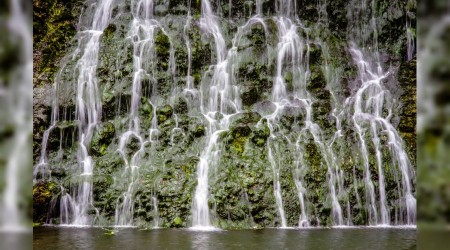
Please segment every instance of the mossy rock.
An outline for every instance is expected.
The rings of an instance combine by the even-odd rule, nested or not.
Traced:
[[[398,80],[403,91],[403,92],[400,98],[402,106],[400,116],[399,115],[400,121],[398,127],[400,134],[406,145],[408,150],[408,153],[413,164],[415,164],[416,154],[416,119],[417,107],[416,103],[417,99],[416,92],[416,58],[406,62],[401,63],[398,73]],[[444,98],[447,100],[449,98]]]
[[[162,106],[157,107],[157,109],[156,111],[158,124],[162,124],[163,123],[167,120],[172,117],[173,113],[173,107],[167,104]]]
[[[121,155],[115,151],[111,152],[111,151],[106,154],[100,157],[96,157],[96,166],[95,171],[98,171],[98,173],[105,174],[112,174],[124,165],[124,163],[123,159]]]
[[[158,185],[157,194],[159,215],[163,223],[166,227],[186,227],[191,213],[192,195],[195,189],[196,184],[195,171],[198,158],[187,158],[176,162],[174,161],[167,161],[165,165],[165,169],[154,182],[154,178],[144,179],[145,186],[153,187],[154,185]],[[142,192],[146,195],[142,202],[151,202],[149,198],[153,195],[150,187]]]
[[[117,29],[116,25],[114,24],[109,24],[105,29],[103,32],[103,35],[108,38],[110,38],[114,33]]]
[[[154,111],[154,107],[153,106],[147,98],[141,98],[144,99],[141,104],[140,110],[141,114],[150,120],[152,120]]]
[[[267,140],[267,139],[270,135],[270,130],[267,124],[268,123],[265,123],[259,127],[254,129],[253,132],[253,137],[251,138],[252,142],[256,144],[259,148],[260,147],[264,146]]]
[[[239,113],[230,118],[230,127],[234,127],[238,125],[239,124],[255,124],[261,119],[261,115],[256,112],[242,112],[244,113]]]
[[[245,137],[249,136],[252,131],[248,125],[239,125],[231,128],[229,134],[230,134],[232,138]]]
[[[62,57],[65,50],[69,47],[70,41],[76,33],[76,28],[84,1],[80,0],[69,1],[57,0],[41,1],[43,0],[33,1],[33,34],[34,48],[41,53],[35,53],[33,68],[36,76],[47,76],[48,78],[42,81],[46,84],[53,82],[54,74],[58,68],[56,66]],[[39,77],[33,77],[33,83],[38,84]]]
[[[188,108],[188,104],[185,98],[183,97],[178,97],[174,105],[174,109],[175,113],[180,114],[184,114],[188,113],[189,109]]]
[[[183,227],[183,220],[179,217],[177,217],[173,220],[172,227],[178,227],[176,228]]]
[[[170,49],[171,44],[169,38],[163,31],[159,30],[156,35],[155,38],[155,49],[158,59],[157,69],[160,70],[166,71],[169,67]]]
[[[311,68],[311,72],[310,81],[308,85],[307,86],[307,90],[311,92],[316,92],[321,90],[325,88],[326,86],[326,80],[324,75],[320,67],[316,66]]]
[[[39,182],[33,186],[33,193],[32,191],[33,199],[33,222],[38,223],[45,223],[48,214],[50,210],[50,203],[53,196],[57,189],[54,182]]]
[[[258,91],[258,95],[262,95],[265,91],[269,91],[272,86],[272,82],[271,78],[274,73],[274,65],[267,65],[252,61],[252,62],[243,63],[243,64],[239,66],[239,70],[238,75],[240,81],[243,82],[246,87],[250,89],[254,88]]]
[[[47,143],[47,152],[54,152],[59,150],[61,146],[64,148],[70,148],[76,145],[72,143],[78,138],[78,125],[76,122],[62,121],[57,123],[56,127],[50,131]],[[60,140],[65,137],[65,140]]]
[[[402,132],[406,132],[411,133],[415,132],[416,121],[416,117],[405,116],[400,119],[399,128]]]
[[[321,65],[323,57],[322,53],[322,49],[318,46],[314,44],[311,44],[309,53],[309,63],[316,66]]]
[[[287,106],[283,108],[280,113],[280,120],[281,124],[289,128],[291,128],[293,124],[295,121],[299,122],[303,121],[304,113],[305,112],[301,109],[295,106]]]
[[[245,137],[235,137],[228,141],[228,147],[231,152],[233,152],[238,155],[242,155],[244,153],[245,149],[245,145],[247,141],[247,138]]]
[[[257,89],[254,85],[250,83],[251,84],[244,84],[243,88],[241,88],[241,96],[242,104],[244,104],[246,106],[250,106],[254,104],[258,101],[259,97],[259,92]]]
[[[151,127],[154,116],[154,108],[150,101],[146,98],[142,98],[141,105],[139,111],[141,126],[142,129],[148,129]]]
[[[270,101],[261,101],[256,104],[253,109],[262,116],[266,116],[274,113],[276,109],[277,108],[275,104]]]
[[[192,132],[192,133],[194,136],[195,137],[200,137],[205,135],[206,131],[206,130],[205,126],[201,124],[197,124],[197,126],[196,124]]]
[[[110,122],[104,122],[97,126],[91,142],[90,149],[90,150],[92,154],[97,156],[101,156],[106,154],[106,150],[112,141],[115,135],[115,129],[114,125]]]

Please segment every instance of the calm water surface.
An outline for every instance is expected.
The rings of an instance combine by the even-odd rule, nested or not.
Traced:
[[[386,250],[393,249],[416,249],[416,229],[379,228],[327,229],[277,229],[212,231],[208,232],[193,231],[185,229],[164,229],[144,230],[128,228],[116,229],[114,234],[110,235],[108,230],[100,228],[74,228],[52,227],[40,227],[33,230],[33,249],[40,249],[61,250],[72,249],[121,249],[125,250],[132,249],[197,249],[204,250],[239,249],[322,249],[381,249]]]

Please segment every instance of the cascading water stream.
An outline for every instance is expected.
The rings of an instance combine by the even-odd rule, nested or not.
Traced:
[[[405,27],[406,27],[407,47],[407,61],[412,60],[413,57],[416,49],[415,39],[416,33],[415,35],[415,31],[412,27],[411,22],[411,16],[415,16],[415,13],[410,11],[410,9],[415,8],[416,2],[415,0],[408,0],[407,4],[406,15],[406,23]]]
[[[282,196],[281,192],[282,192],[280,184],[279,161],[277,162],[273,153],[272,154],[272,150],[269,146],[268,149],[268,156],[269,162],[270,162],[273,169],[274,180],[274,184],[273,184],[275,200],[277,205],[278,210],[281,222],[281,228],[286,228],[287,224],[286,217],[283,204]],[[280,155],[276,155],[277,159],[279,159]]]
[[[187,20],[186,24],[183,29],[183,37],[184,37],[187,50],[187,65],[188,65],[187,69],[186,82],[186,86],[185,91],[188,92],[195,91],[193,84],[192,69],[192,56],[191,43],[189,38],[188,31],[190,27],[192,19],[190,5],[191,7],[191,1],[189,0],[189,8],[187,16]]]
[[[306,191],[301,180],[301,175],[304,170],[304,166],[301,162],[297,161],[298,162],[294,162],[297,164],[297,168],[295,172],[294,173],[294,178],[300,204],[301,213],[299,219],[298,227],[309,227],[310,225],[309,220],[310,222],[310,220],[306,211],[306,206],[305,197]]]
[[[233,39],[232,49],[227,50],[224,38],[216,17],[212,11],[210,2],[206,0],[202,1],[202,17],[200,20],[200,26],[203,31],[213,36],[215,43],[217,64],[212,68],[213,74],[211,81],[208,85],[202,87],[201,96],[201,112],[208,122],[208,144],[201,154],[199,163],[197,167],[197,177],[198,183],[196,188],[192,210],[192,220],[194,229],[206,230],[211,229],[210,214],[208,203],[208,178],[209,168],[216,166],[220,156],[220,148],[217,142],[219,137],[220,133],[228,130],[232,116],[241,112],[241,101],[239,97],[239,89],[236,85],[234,66],[239,60],[237,53],[237,47],[243,34],[253,25],[259,23],[266,29],[264,21],[256,16],[250,18],[248,22],[239,28]]]
[[[8,32],[6,36],[10,41],[18,44],[17,57],[20,64],[14,67],[8,78],[0,75],[0,101],[2,106],[1,117],[2,115],[2,127],[6,124],[14,128],[11,138],[3,137],[1,147],[3,152],[7,147],[8,156],[5,162],[2,163],[3,170],[2,175],[2,189],[0,193],[0,233],[8,232],[28,231],[27,218],[27,211],[23,207],[23,201],[19,201],[23,194],[21,186],[22,182],[29,183],[28,179],[24,174],[29,171],[28,167],[30,163],[29,157],[23,157],[30,153],[30,144],[29,137],[32,133],[31,118],[32,95],[29,90],[32,86],[32,45],[31,28],[29,24],[29,16],[24,8],[25,4],[21,1],[9,1],[9,16],[6,23]],[[3,120],[6,116],[8,121]]]
[[[208,204],[209,188],[208,180],[209,168],[215,166],[217,162],[219,154],[219,150],[216,143],[220,132],[228,126],[227,118],[222,119],[222,121],[217,121],[215,116],[217,113],[224,114],[229,114],[228,105],[231,104],[237,109],[236,105],[230,97],[234,97],[229,92],[232,88],[230,85],[229,73],[227,71],[228,61],[226,58],[226,45],[218,23],[217,18],[212,11],[211,5],[208,0],[202,0],[201,11],[202,9],[202,16],[200,20],[200,26],[203,31],[213,36],[215,42],[217,63],[214,67],[214,73],[206,93],[201,91],[202,100],[201,111],[209,123],[208,134],[208,144],[201,154],[197,169],[197,185],[194,197],[192,211],[192,222],[193,228],[203,229],[207,230],[211,228],[210,213]]]
[[[338,226],[343,225],[343,218],[342,209],[337,197],[337,193],[336,188],[338,181],[339,174],[336,173],[336,165],[333,163],[337,161],[336,160],[331,148],[327,146],[323,139],[323,133],[318,125],[312,122],[311,116],[312,112],[312,108],[311,104],[306,103],[306,114],[305,129],[307,129],[312,136],[316,145],[321,153],[324,159],[324,161],[327,167],[327,176],[332,208],[332,216],[334,223],[334,225]]]
[[[111,12],[114,0],[104,0],[97,3],[90,30],[79,31],[80,35],[80,40],[79,47],[76,51],[83,51],[81,58],[77,63],[78,83],[76,101],[77,106],[76,111],[77,117],[79,121],[79,141],[78,160],[80,167],[79,183],[75,184],[71,190],[71,194],[67,193],[61,198],[61,224],[87,225],[92,222],[89,217],[88,210],[93,207],[92,186],[92,178],[94,163],[88,152],[88,148],[96,125],[100,122],[101,108],[101,103],[96,74],[101,35],[108,24],[111,16]]]
[[[277,106],[276,111],[271,115],[266,117],[270,125],[272,137],[274,132],[273,129],[278,122],[279,113],[286,107],[294,107],[302,110],[306,113],[305,126],[302,131],[310,133],[313,136],[315,144],[319,147],[328,169],[328,184],[332,201],[332,212],[335,225],[343,225],[342,209],[337,199],[337,195],[335,190],[336,182],[336,174],[332,164],[333,154],[331,150],[327,146],[321,136],[322,133],[318,125],[312,122],[312,112],[311,108],[312,102],[310,95],[306,89],[306,82],[309,77],[309,40],[301,38],[298,34],[298,29],[302,29],[301,25],[296,25],[289,17],[292,13],[291,6],[296,5],[296,2],[286,1],[280,1],[278,4],[279,13],[282,17],[276,19],[279,41],[277,47],[277,64],[272,96],[272,100]],[[306,191],[302,184],[298,173],[302,171],[304,164],[298,164],[301,166],[293,173],[301,206],[301,212],[299,222],[300,227],[309,225],[309,219],[306,213],[304,196]],[[274,172],[274,194],[276,198],[277,205],[281,220],[281,227],[287,227],[284,211],[278,174],[280,166],[275,161],[271,160],[272,167]],[[284,75],[285,65],[290,65],[294,85],[291,94],[287,89]],[[299,148],[302,143],[300,136],[296,141],[295,147]],[[269,160],[273,153],[269,142]],[[289,96],[293,96],[295,100],[294,102],[289,101]],[[301,156],[295,161],[301,163]]]
[[[280,112],[285,105],[289,105],[287,98],[286,84],[285,83],[283,73],[283,66],[285,58],[290,57],[292,65],[293,77],[298,76],[294,74],[296,73],[300,75],[302,68],[298,63],[302,63],[304,44],[297,33],[297,27],[291,20],[286,17],[282,17],[275,20],[277,25],[279,41],[277,47],[276,75],[274,79],[274,83],[272,95],[272,102],[274,102],[277,107],[276,111],[268,117],[269,128],[271,128],[272,137],[276,137],[273,134],[273,130],[274,126],[277,122],[278,112]],[[282,192],[279,181],[279,171],[280,167],[273,158],[273,154],[270,143],[268,143],[268,156],[271,163],[274,175],[274,193],[277,206],[281,221],[281,227],[287,227],[281,192]],[[280,8],[284,8],[282,4]],[[289,11],[288,6],[286,11]]]
[[[129,123],[128,130],[121,135],[118,150],[125,162],[125,169],[123,173],[123,178],[128,180],[128,187],[117,202],[115,214],[115,225],[122,226],[132,226],[133,224],[135,190],[139,175],[139,166],[145,145],[147,143],[141,135],[140,126],[139,109],[141,105],[142,89],[142,79],[149,76],[147,69],[153,69],[152,64],[153,59],[154,37],[155,30],[158,28],[157,22],[153,20],[153,0],[139,0],[131,2],[131,6],[133,15],[129,38],[133,44],[133,70],[134,68]],[[137,138],[139,142],[139,149],[136,153],[131,153],[131,160],[126,149],[128,141],[133,138]]]
[[[377,22],[373,14],[376,6],[374,1],[371,2],[371,17],[367,9],[367,2],[363,1],[361,5],[355,4],[355,9],[349,8],[349,17],[353,18],[361,30],[355,29],[356,35],[350,36],[350,51],[354,62],[357,66],[358,72],[357,80],[361,83],[354,95],[347,99],[348,103],[352,105],[353,113],[352,118],[360,143],[364,169],[364,178],[366,193],[366,206],[369,218],[369,224],[376,225],[390,225],[391,221],[387,204],[381,147],[381,136],[387,137],[387,143],[393,164],[397,165],[401,174],[401,190],[398,199],[396,219],[406,213],[406,218],[403,222],[409,225],[415,223],[416,209],[416,202],[411,189],[411,178],[414,178],[414,172],[403,147],[403,142],[397,131],[390,122],[392,115],[393,103],[389,101],[390,94],[384,85],[391,72],[383,70],[379,57],[377,35]],[[378,174],[378,196],[377,198],[371,176],[368,146],[374,147],[375,152],[376,166]],[[410,49],[408,44],[408,61],[410,56]],[[357,42],[363,45],[363,49],[358,47]],[[373,138],[371,146],[368,138]]]
[[[139,111],[142,100],[142,82],[146,79],[153,79],[156,67],[155,46],[155,36],[157,31],[161,31],[164,35],[168,35],[164,30],[161,25],[153,16],[154,4],[153,0],[136,0],[131,3],[133,17],[129,37],[133,44],[133,69],[134,67],[132,90],[129,124],[128,130],[123,133],[120,137],[119,147],[117,151],[120,153],[125,163],[125,169],[122,175],[123,179],[127,182],[128,188],[117,201],[115,216],[115,225],[120,226],[133,226],[135,199],[135,194],[139,185],[140,177],[139,170],[145,152],[145,148],[148,144],[152,145],[158,142],[157,136],[159,133],[156,120],[156,113],[153,114],[153,118],[150,126],[148,140],[141,133]],[[139,149],[135,152],[131,154],[131,159],[129,159],[127,145],[133,138],[137,138],[139,142]],[[173,75],[175,70],[174,61],[174,51],[171,46],[170,52],[169,69]],[[154,227],[159,227],[157,208],[157,197],[152,197],[153,205],[155,210]],[[177,124],[173,131],[179,130]],[[150,100],[150,105],[154,106]]]

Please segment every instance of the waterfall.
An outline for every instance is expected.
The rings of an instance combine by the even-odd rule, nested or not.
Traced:
[[[415,13],[409,10],[416,7],[416,1],[412,0],[409,0],[407,4],[406,15],[406,23],[405,28],[406,26],[407,46],[407,61],[412,60],[413,57],[415,52],[416,47],[415,40],[416,35],[411,23],[412,22],[411,17],[415,15]]]
[[[332,214],[335,225],[343,225],[343,219],[341,206],[337,198],[336,186],[337,182],[336,171],[336,165],[333,165],[334,161],[333,153],[322,137],[323,132],[319,126],[312,121],[312,106],[313,100],[310,94],[306,88],[310,73],[309,68],[309,46],[310,42],[308,37],[303,38],[298,35],[298,30],[303,28],[302,24],[297,25],[288,17],[276,18],[279,41],[277,47],[277,63],[272,94],[272,102],[276,103],[277,108],[273,114],[266,117],[270,125],[272,137],[276,137],[274,130],[279,122],[279,118],[285,108],[294,108],[302,110],[306,115],[305,126],[298,137],[292,139],[296,141],[295,148],[302,148],[303,140],[306,134],[312,135],[315,143],[319,148],[328,170],[328,185],[332,202]],[[301,207],[301,213],[298,226],[309,226],[309,219],[305,210],[305,202],[304,198],[306,190],[303,186],[298,173],[304,171],[303,168],[308,168],[302,161],[301,153],[297,152],[297,168],[293,173]],[[281,220],[281,227],[287,227],[284,211],[279,181],[279,170],[280,166],[274,160],[270,160],[274,171],[274,191],[277,205]],[[292,91],[287,90],[284,73],[285,69],[283,68],[285,64],[291,65],[292,75],[294,85]],[[295,5],[290,1],[281,1],[278,6],[281,15],[289,15],[291,12],[291,5]],[[273,155],[269,143],[269,159]],[[280,136],[288,138],[289,134],[283,134]],[[290,97],[294,97],[294,101],[290,101]],[[282,157],[281,154],[277,157]]]
[[[281,222],[281,227],[286,229],[287,225],[285,212],[284,210],[280,184],[280,177],[279,168],[274,156],[272,152],[272,150],[269,146],[268,151],[268,157],[271,164],[273,168],[274,182],[273,186],[274,184],[273,190],[274,188],[274,194],[276,203],[280,218]],[[277,159],[282,155],[276,155]]]
[[[56,182],[61,188],[52,196],[59,197],[59,211],[49,212],[60,224],[165,227],[190,227],[195,230],[211,230],[227,227],[257,226],[294,227],[415,224],[415,167],[398,126],[401,104],[399,100],[400,90],[396,79],[397,61],[385,66],[384,56],[386,52],[379,6],[375,0],[351,1],[334,14],[328,8],[338,6],[328,1],[317,1],[313,4],[297,0],[255,1],[165,1],[143,0],[120,1],[108,0],[88,0],[82,15],[71,53],[64,57],[53,82],[48,125],[42,132],[42,141],[33,172],[33,184]],[[406,55],[395,55],[405,62],[415,57],[414,18],[409,14],[416,6],[401,6],[407,17],[402,41]],[[61,141],[72,139],[63,131],[62,124],[76,124],[78,130],[75,151]],[[111,124],[115,131],[101,142],[101,154],[92,149],[104,124]],[[64,114],[65,101],[71,97],[76,105],[75,116]],[[346,22],[348,30],[339,29]],[[73,93],[67,90],[75,85]]]
[[[139,109],[141,105],[142,91],[142,82],[144,78],[150,77],[154,68],[154,39],[155,33],[160,27],[159,23],[153,18],[153,0],[138,0],[131,3],[133,18],[131,25],[129,37],[133,44],[133,77],[131,103],[128,130],[121,135],[118,150],[125,163],[125,169],[122,175],[123,179],[128,179],[128,185],[127,189],[118,200],[115,213],[115,225],[124,226],[132,226],[134,214],[134,198],[139,179],[139,169],[146,144],[150,143],[152,139],[152,132],[149,136],[149,140],[145,140],[145,137],[141,135]],[[137,138],[139,142],[139,150],[132,154],[131,159],[128,158],[126,147],[128,142],[133,138]],[[156,133],[158,131],[156,125],[156,117],[154,117],[152,122],[151,131]]]
[[[212,11],[211,4],[208,0],[202,0],[201,6],[202,16],[200,20],[200,27],[214,38],[217,64],[213,68],[213,76],[209,85],[204,86],[206,91],[201,93],[202,104],[201,109],[202,113],[209,122],[208,131],[208,142],[200,157],[200,160],[197,167],[197,185],[194,197],[192,211],[192,224],[194,228],[203,228],[207,229],[211,227],[210,214],[208,203],[209,194],[208,190],[209,186],[208,181],[209,168],[216,166],[220,151],[217,145],[217,140],[220,132],[227,129],[229,124],[228,117],[224,117],[221,121],[215,118],[217,113],[226,115],[238,111],[238,106],[234,99],[233,88],[230,83],[230,78],[228,70],[229,59],[225,57],[227,51],[225,42],[218,23],[217,18]]]
[[[272,138],[276,138],[273,134],[274,126],[277,121],[277,113],[282,110],[283,107],[291,104],[287,100],[287,92],[283,74],[283,64],[286,57],[290,56],[292,59],[292,65],[293,75],[297,76],[303,73],[301,66],[297,63],[302,62],[303,56],[304,43],[297,34],[297,27],[291,20],[286,17],[282,17],[276,20],[278,31],[279,41],[277,47],[277,60],[276,73],[272,95],[272,101],[276,103],[277,107],[275,113],[268,116],[269,127],[271,130]],[[272,166],[274,177],[274,193],[281,221],[281,227],[287,227],[287,226],[281,193],[281,189],[279,181],[279,171],[280,167],[274,159],[273,153],[270,145],[268,142],[268,154],[269,160]],[[285,7],[286,11],[290,11],[289,6],[280,5],[279,8]],[[277,158],[282,156],[277,154]],[[299,193],[299,197],[303,196]]]
[[[192,70],[192,57],[191,44],[188,33],[188,30],[191,24],[192,18],[190,8],[191,4],[189,0],[189,9],[187,17],[187,21],[183,29],[183,37],[184,37],[187,50],[188,54],[187,62],[188,66],[186,78],[186,86],[185,91],[192,91],[194,90],[193,81],[192,74],[191,76]]]
[[[235,70],[236,65],[240,60],[237,50],[243,34],[255,24],[260,24],[267,30],[265,23],[258,15],[252,17],[242,26],[238,27],[237,31],[232,41],[232,47],[227,50],[223,34],[222,35],[216,16],[212,13],[211,4],[208,0],[202,0],[202,17],[200,20],[200,26],[207,34],[211,34],[214,38],[217,64],[213,67],[213,75],[208,87],[202,85],[201,97],[202,103],[201,108],[202,114],[208,121],[208,144],[201,154],[199,163],[197,167],[197,176],[198,184],[196,188],[192,212],[193,229],[207,229],[211,227],[209,206],[208,205],[208,178],[209,168],[217,165],[220,155],[220,145],[218,145],[218,139],[221,133],[228,130],[233,116],[242,112],[241,101],[239,97],[239,87],[236,85]]]
[[[71,189],[71,193],[65,193],[61,200],[61,210],[70,213],[70,215],[63,213],[61,215],[61,224],[88,225],[92,222],[88,214],[88,210],[93,207],[93,199],[92,195],[93,189],[92,179],[93,169],[95,164],[88,152],[88,151],[95,127],[101,121],[101,103],[98,82],[96,75],[100,42],[100,38],[108,24],[111,16],[111,11],[114,0],[104,0],[98,2],[92,19],[92,25],[89,30],[80,31],[80,42],[77,51],[83,51],[81,57],[77,64],[76,68],[78,76],[77,84],[76,109],[77,118],[79,121],[79,138],[78,161],[80,165],[78,182]]]
[[[1,112],[2,118],[2,129],[10,125],[13,129],[11,137],[3,137],[2,144],[2,154],[5,150],[7,153],[6,159],[2,157],[3,164],[2,189],[0,196],[0,232],[6,232],[27,231],[27,213],[23,206],[21,199],[23,195],[23,182],[28,183],[28,179],[25,174],[29,171],[28,167],[30,162],[26,154],[30,153],[30,144],[29,135],[32,134],[31,114],[32,97],[29,90],[32,83],[32,45],[31,28],[28,24],[29,18],[25,9],[25,5],[20,1],[9,1],[9,13],[5,23],[8,33],[4,34],[9,42],[18,44],[15,57],[17,61],[9,74],[3,72],[0,78],[0,101],[3,107]],[[4,51],[9,50],[8,46],[4,46]]]
[[[352,96],[348,100],[353,106],[354,111],[352,117],[360,143],[364,169],[364,179],[366,190],[366,206],[369,216],[369,223],[374,225],[383,224],[390,224],[390,217],[386,197],[386,190],[380,139],[381,135],[387,137],[392,163],[396,165],[400,171],[401,177],[401,190],[398,199],[398,212],[395,216],[401,218],[404,213],[406,214],[406,224],[414,224],[416,215],[416,200],[412,194],[411,179],[415,174],[403,146],[403,142],[397,131],[390,122],[392,115],[393,104],[390,100],[391,96],[384,83],[392,72],[383,70],[378,51],[377,23],[374,15],[376,4],[373,0],[369,9],[367,1],[363,1],[360,6],[355,3],[355,9],[349,8],[351,18],[359,24],[360,30],[356,29],[356,35],[350,38],[350,51],[354,62],[357,66],[358,72],[357,79],[361,84]],[[373,139],[372,144],[375,150],[376,165],[378,174],[378,202],[376,196],[370,168],[368,147],[370,143],[369,138]],[[408,61],[410,58],[411,49],[408,44]]]

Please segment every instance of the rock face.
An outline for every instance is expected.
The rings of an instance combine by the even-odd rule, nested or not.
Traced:
[[[53,182],[41,182],[33,185],[33,221],[41,223],[46,221],[48,216],[51,209],[51,202],[53,195],[57,192],[55,192],[57,188]]]
[[[415,161],[416,153],[416,115],[417,111],[416,100],[417,102],[416,93],[416,59],[407,62],[403,62],[400,66],[398,74],[398,79],[401,85],[403,92],[401,96],[402,108],[400,115],[400,120],[398,128],[406,144],[407,148],[409,154],[411,159]]]
[[[94,163],[93,176],[78,176],[83,165],[79,160],[81,136],[77,103],[77,65],[80,55],[74,53],[83,42],[75,28],[82,8],[102,1],[74,1],[70,3],[55,0],[48,2],[34,1],[35,46],[34,105],[34,162],[39,163],[42,146],[46,145],[46,163],[52,174],[52,182],[38,173],[33,190],[33,221],[59,223],[60,190],[72,190],[86,182],[92,183],[92,200],[88,216],[93,224],[108,225],[126,223],[140,226],[187,227],[192,225],[193,205],[198,184],[198,167],[209,153],[208,196],[207,204],[212,225],[223,228],[236,228],[319,225],[365,225],[382,223],[382,201],[386,200],[388,222],[392,224],[414,223],[407,218],[404,192],[415,194],[414,175],[407,177],[412,188],[403,192],[402,171],[390,146],[393,139],[380,132],[383,125],[374,125],[377,132],[372,134],[371,122],[358,120],[355,109],[358,92],[366,81],[352,51],[351,42],[358,44],[359,38],[350,37],[355,28],[347,12],[352,1],[280,1],[199,1],[147,1],[154,4],[138,35],[133,35],[130,27],[138,20],[129,1],[115,1],[111,8],[111,20],[101,35],[95,77],[101,100],[100,122],[95,125],[87,152]],[[410,171],[415,170],[415,125],[416,109],[415,60],[406,61],[407,38],[403,20],[416,8],[401,1],[374,1],[374,10],[360,16],[377,16],[378,51],[371,51],[372,47],[360,49],[369,63],[379,62],[383,72],[395,72],[380,80],[384,96],[381,118],[385,119],[403,139],[397,139],[408,154]],[[212,33],[204,26],[207,2],[221,31]],[[92,10],[88,8],[79,25],[80,33],[92,20]],[[218,33],[223,37],[225,59],[220,57]],[[296,17],[300,20],[289,32],[282,30]],[[210,153],[207,147],[215,134],[217,138]],[[361,96],[364,102],[374,97],[369,94]],[[361,151],[361,140],[367,146],[366,152]],[[50,137],[45,142],[44,133],[48,128]],[[371,202],[370,190],[374,190],[374,202]],[[372,114],[369,100],[366,112]],[[415,28],[415,17],[408,16]],[[381,188],[386,192],[384,200]]]

